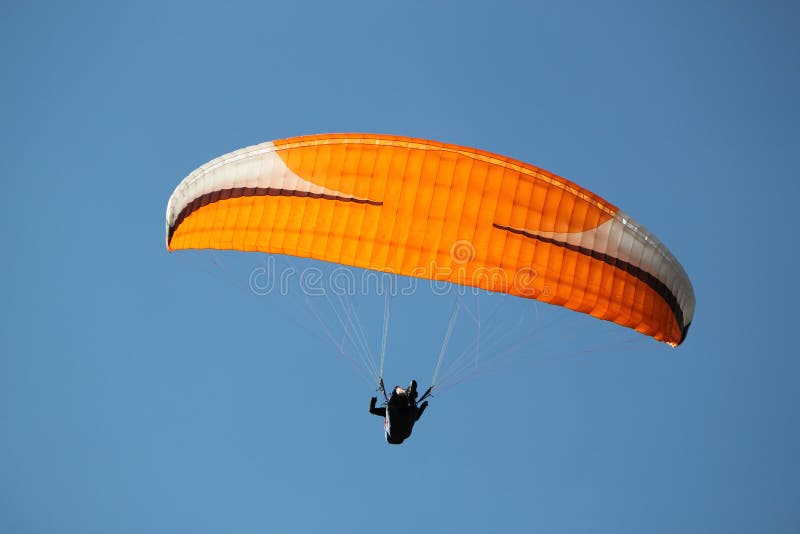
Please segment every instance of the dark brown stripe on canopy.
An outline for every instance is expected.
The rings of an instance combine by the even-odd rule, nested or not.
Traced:
[[[169,228],[167,242],[169,246],[176,230],[183,221],[193,212],[212,203],[233,198],[263,196],[274,196],[305,197],[326,200],[332,200],[380,206],[384,203],[377,201],[320,193],[316,193],[291,189],[247,187],[239,187],[219,190],[199,196],[183,208]]]
[[[609,255],[588,248],[541,236],[518,229],[501,225],[494,223],[493,227],[530,238],[588,256],[621,270],[636,278],[646,284],[665,300],[673,314],[681,330],[681,339],[679,343],[683,341],[690,325],[684,325],[684,315],[675,295],[663,282],[650,273],[630,263]]]

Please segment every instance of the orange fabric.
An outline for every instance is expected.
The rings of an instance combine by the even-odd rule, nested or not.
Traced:
[[[335,134],[292,138],[274,142],[279,156],[294,173],[305,180],[349,196],[383,203],[379,205],[296,196],[246,196],[213,202],[191,213],[174,231],[169,250],[193,248],[232,249],[296,255],[399,274],[438,279],[534,298],[606,319],[670,343],[681,342],[681,328],[666,301],[647,284],[623,270],[579,252],[500,229],[496,225],[546,232],[578,232],[591,229],[611,219],[618,209],[587,190],[539,168],[480,150],[408,138],[362,134]]]

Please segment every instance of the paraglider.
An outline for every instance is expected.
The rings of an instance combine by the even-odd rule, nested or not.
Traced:
[[[695,301],[692,285],[681,264],[657,238],[611,203],[572,182],[530,164],[472,148],[407,137],[354,133],[313,135],[266,142],[224,155],[196,169],[178,185],[169,200],[166,217],[166,244],[169,251],[185,249],[227,249],[299,256],[389,273],[446,282],[519,296],[575,310],[634,330],[675,347],[685,340],[694,315]]]
[[[180,183],[169,200],[167,211],[167,249],[174,250],[204,248],[267,252],[302,256],[391,273],[442,280],[535,299],[565,307],[625,326],[677,347],[686,337],[694,311],[694,294],[689,278],[678,261],[660,241],[615,206],[573,183],[534,166],[488,152],[419,139],[369,134],[326,134],[268,142],[224,155],[198,168]]]
[[[384,418],[384,429],[386,441],[391,444],[400,444],[411,435],[414,425],[420,418],[428,406],[428,402],[423,399],[430,393],[428,392],[419,400],[423,403],[417,404],[417,384],[415,380],[411,381],[409,387],[405,389],[399,386],[395,386],[392,391],[391,396],[387,398],[381,380],[380,387],[386,401],[385,406],[376,408],[377,397],[371,397],[370,402],[370,413]]]

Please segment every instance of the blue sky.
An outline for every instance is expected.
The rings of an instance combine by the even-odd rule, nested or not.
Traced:
[[[800,9],[792,2],[328,3],[66,3],[5,2],[0,24],[1,179],[4,187],[0,378],[0,533],[363,532],[392,528],[449,532],[797,532],[800,527],[798,361],[795,347],[799,133]],[[181,178],[209,159],[249,144],[298,134],[361,131],[416,136],[472,146],[515,157],[568,177],[619,205],[664,241],[682,262],[696,287],[697,311],[689,338],[678,351],[611,325],[551,307],[489,295],[463,297],[465,309],[485,312],[484,327],[512,325],[510,351],[488,345],[469,378],[436,396],[410,441],[398,448],[384,444],[380,420],[366,413],[372,388],[324,336],[298,294],[258,296],[248,289],[248,274],[264,262],[264,256],[206,252],[166,253],[163,217],[168,197]],[[388,383],[429,382],[456,297],[421,287],[412,296],[393,298],[385,377]],[[380,345],[381,297],[354,297],[373,351]],[[460,313],[448,358],[475,334],[467,312]],[[326,324],[336,324],[331,308],[312,302]]]

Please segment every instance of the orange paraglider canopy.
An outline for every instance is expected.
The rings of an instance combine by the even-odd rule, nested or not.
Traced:
[[[537,299],[620,324],[675,346],[685,339],[695,306],[692,286],[682,266],[663,244],[615,206],[580,186],[532,165],[476,149],[412,138],[370,134],[328,134],[292,138],[264,143],[227,154],[200,167],[182,181],[171,196],[167,211],[167,246],[168,250],[214,248],[289,254],[404,275],[440,280]]]

